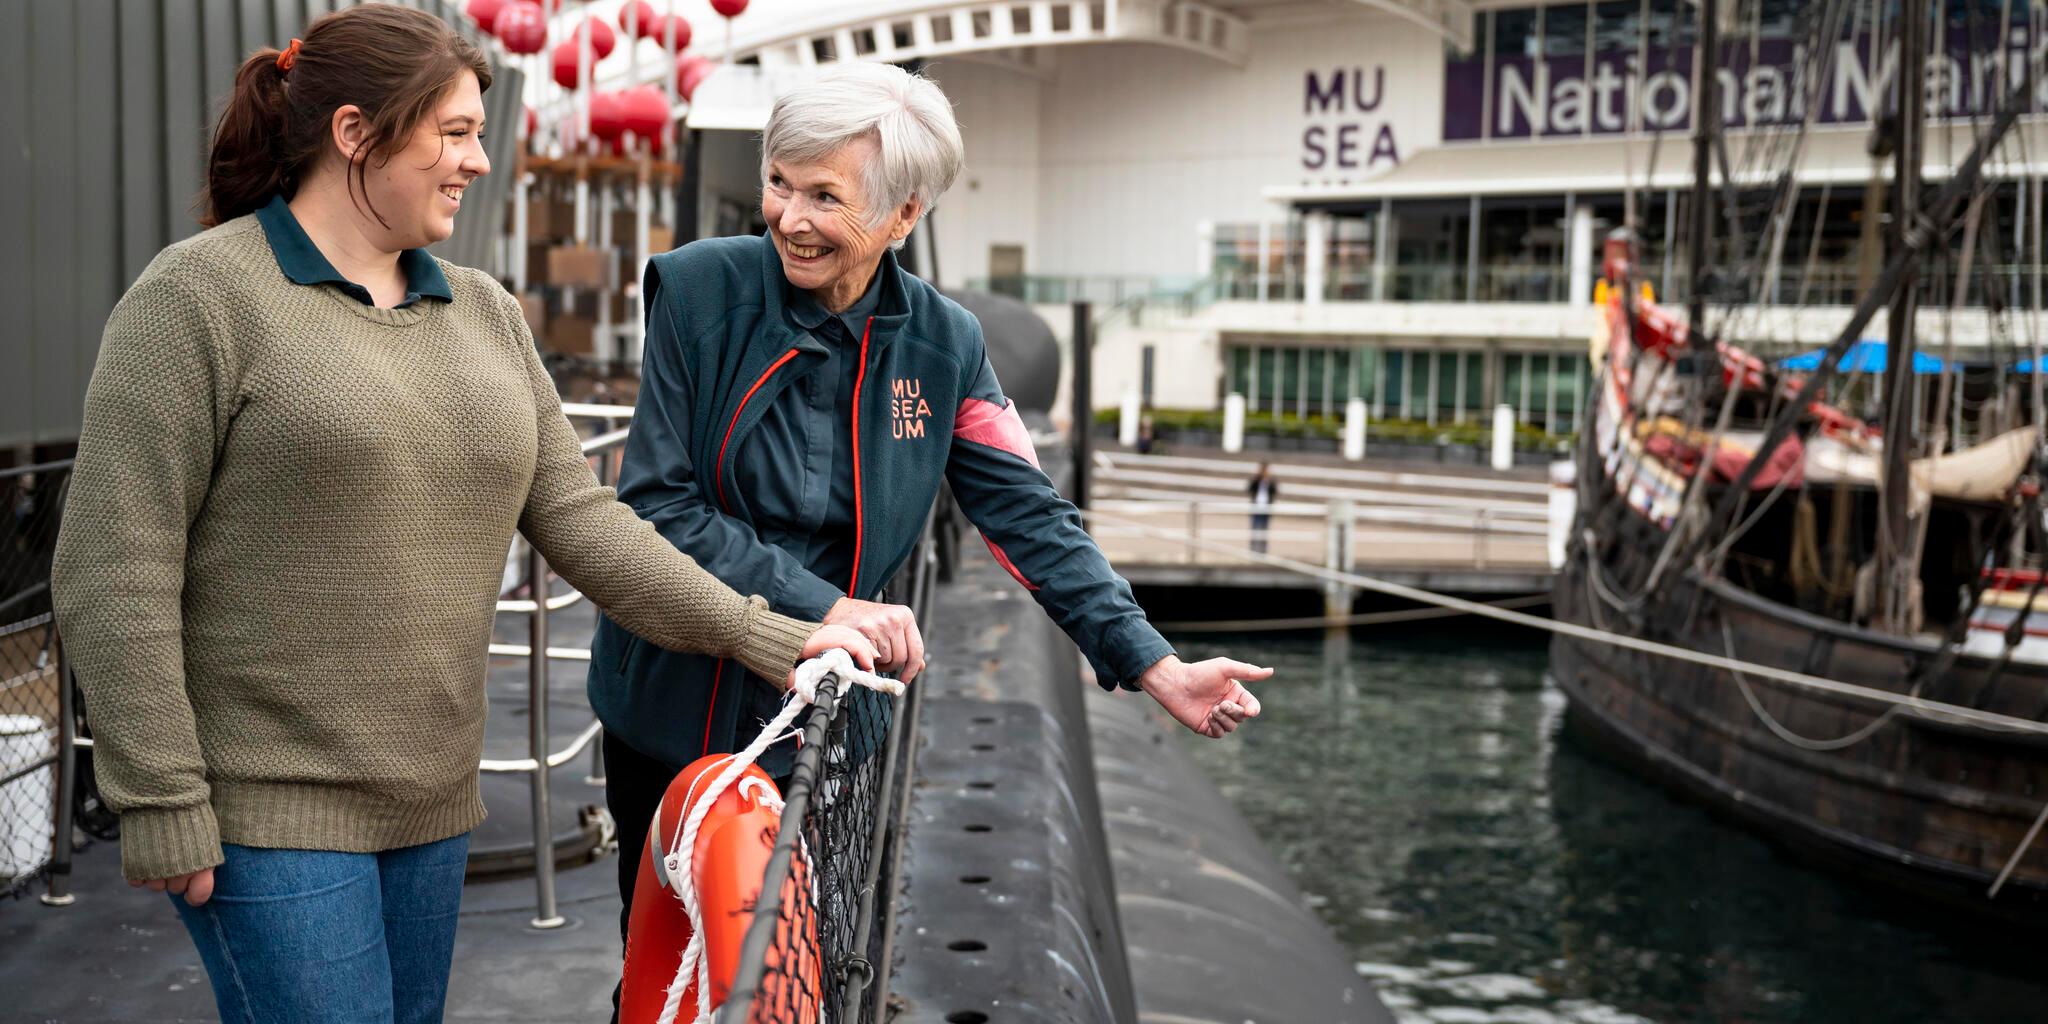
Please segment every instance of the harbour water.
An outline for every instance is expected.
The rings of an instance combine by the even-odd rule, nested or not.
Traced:
[[[1440,1022],[1801,1021],[2015,1021],[2048,1019],[2048,974],[2039,963],[2040,938],[1910,910],[1887,892],[1828,876],[1601,759],[1563,732],[1565,701],[1544,679],[1545,643],[1536,634],[1469,622],[1365,631],[1327,641],[1317,634],[1206,635],[1175,637],[1184,658],[1226,655],[1274,665],[1279,674],[1262,689],[1263,717],[1225,743],[1189,740],[1186,745],[1265,839],[1388,1002],[1405,1020]]]

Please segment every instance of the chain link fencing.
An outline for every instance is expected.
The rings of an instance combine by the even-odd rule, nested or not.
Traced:
[[[0,470],[0,570],[0,895],[18,895],[48,870],[55,848],[57,790],[56,782],[62,667],[49,593],[50,571],[61,511],[71,476],[71,464],[67,461]]]

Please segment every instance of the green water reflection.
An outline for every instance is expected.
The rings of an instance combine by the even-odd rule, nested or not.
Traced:
[[[1186,745],[1255,827],[1400,1016],[1416,1021],[2048,1021],[2048,975],[2041,938],[1909,915],[1884,891],[1840,881],[1781,856],[1751,835],[1678,801],[1561,736],[1565,701],[1543,679],[1545,648],[1532,635],[1475,627],[1364,632],[1327,642],[1317,636],[1185,637],[1178,644],[1185,657],[1228,655],[1274,663],[1280,675],[1262,691],[1265,713],[1253,726],[1220,744],[1185,736]]]

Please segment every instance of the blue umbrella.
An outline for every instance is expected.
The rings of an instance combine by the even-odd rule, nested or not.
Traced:
[[[1887,366],[1888,345],[1882,340],[1866,339],[1854,343],[1840,360],[1839,370],[1850,373],[1883,373]],[[1781,360],[1778,365],[1782,369],[1797,371],[1814,371],[1820,369],[1826,349],[1818,349]],[[1943,361],[1917,349],[1913,356],[1913,371],[1917,374],[1936,374],[1944,372],[1947,368]]]

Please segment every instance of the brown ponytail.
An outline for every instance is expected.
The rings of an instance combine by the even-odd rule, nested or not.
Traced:
[[[368,140],[351,158],[348,179],[352,199],[362,189],[361,205],[372,213],[363,176],[372,159],[381,163],[400,150],[466,69],[476,75],[480,88],[488,90],[493,77],[483,54],[436,17],[415,9],[372,3],[349,8],[316,19],[289,60],[279,61],[283,51],[265,48],[243,62],[213,133],[200,221],[207,228],[261,208],[274,195],[293,196],[304,179],[332,149],[330,125],[335,109],[351,104],[361,108],[368,127]]]

